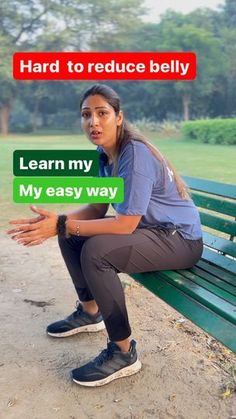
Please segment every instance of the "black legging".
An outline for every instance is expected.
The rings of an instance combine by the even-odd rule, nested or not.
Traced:
[[[117,272],[131,273],[190,268],[200,259],[202,252],[202,239],[196,240],[185,240],[178,232],[155,229],[137,229],[133,234],[121,235],[99,235],[90,237],[74,236],[67,238],[59,239],[59,246],[81,302],[95,300],[102,314],[110,340],[119,341],[128,338],[131,333],[125,302],[124,292]]]

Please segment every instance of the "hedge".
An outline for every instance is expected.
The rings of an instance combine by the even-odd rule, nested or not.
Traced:
[[[210,119],[208,120],[201,120],[191,121],[183,123],[181,131],[185,139],[194,140],[200,142],[214,144],[226,144],[231,145],[236,144],[236,119]]]

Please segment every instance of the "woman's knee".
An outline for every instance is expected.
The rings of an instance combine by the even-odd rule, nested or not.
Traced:
[[[106,253],[105,244],[107,240],[107,239],[101,235],[99,236],[94,236],[89,238],[83,246],[80,257],[81,265],[84,266],[89,265],[87,264],[92,264],[100,267],[103,262],[103,258]]]
[[[86,259],[90,259],[92,256],[96,257],[96,256],[99,252],[99,248],[101,245],[99,238],[99,236],[92,236],[91,238],[90,236],[84,245],[81,254],[81,258]]]

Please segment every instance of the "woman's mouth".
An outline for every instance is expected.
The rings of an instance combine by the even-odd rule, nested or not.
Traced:
[[[101,131],[93,130],[94,131],[90,132],[90,137],[92,140],[96,140],[100,138],[102,134],[102,133]]]

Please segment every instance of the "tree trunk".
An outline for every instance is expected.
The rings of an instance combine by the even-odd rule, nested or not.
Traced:
[[[183,96],[182,100],[183,104],[183,117],[184,121],[188,121],[189,120],[190,108],[190,104],[191,100],[190,98],[190,94],[184,93]]]
[[[10,109],[10,105],[8,104],[4,104],[4,105],[0,107],[0,129],[1,135],[6,136],[8,135],[9,129],[9,123]]]

